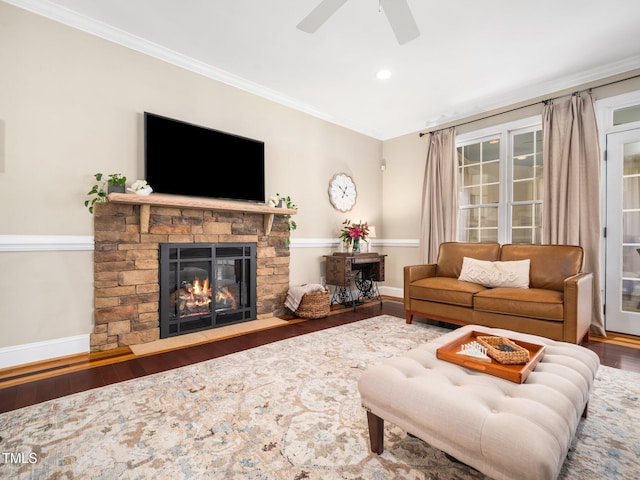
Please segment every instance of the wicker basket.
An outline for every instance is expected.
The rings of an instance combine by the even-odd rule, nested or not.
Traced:
[[[330,292],[326,287],[324,291],[305,293],[296,311],[296,315],[302,318],[313,319],[322,318],[328,316],[330,312]]]
[[[502,364],[526,364],[529,360],[529,351],[513,342],[507,338],[495,336],[478,336],[476,341],[487,348],[487,355]],[[506,351],[500,348],[506,348]]]

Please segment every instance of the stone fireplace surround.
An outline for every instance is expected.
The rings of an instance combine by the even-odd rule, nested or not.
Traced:
[[[96,205],[94,213],[94,329],[91,335],[91,353],[154,341],[160,339],[159,316],[159,243],[234,243],[245,242],[256,243],[256,305],[257,319],[271,318],[283,311],[289,284],[289,249],[287,245],[289,234],[283,214],[297,214],[296,210],[271,207],[265,205],[154,194],[148,197],[131,194],[109,194],[109,202]]]

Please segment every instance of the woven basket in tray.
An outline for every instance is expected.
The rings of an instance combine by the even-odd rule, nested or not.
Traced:
[[[330,293],[328,288],[323,291],[305,293],[296,311],[296,315],[302,318],[314,319],[321,318],[328,316],[330,312]]]
[[[513,342],[507,338],[495,336],[478,336],[476,341],[487,348],[487,355],[494,359],[501,364],[526,364],[529,360],[529,351]],[[499,349],[502,344],[512,348],[514,351],[504,351]]]

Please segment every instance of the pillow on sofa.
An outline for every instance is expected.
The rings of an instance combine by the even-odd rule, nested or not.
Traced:
[[[463,257],[463,261],[461,273],[458,279],[464,281],[475,283],[488,287],[529,288],[529,277],[530,259],[515,261],[499,261],[491,262],[467,257]]]

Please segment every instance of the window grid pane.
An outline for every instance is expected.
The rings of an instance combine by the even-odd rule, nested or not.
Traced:
[[[640,121],[640,105],[634,105],[634,106],[618,109],[613,112],[613,125],[615,126],[622,125],[635,122]]]
[[[543,186],[544,170],[542,154],[542,130],[528,128],[510,132],[506,126],[500,135],[488,137],[470,144],[457,147],[459,175],[460,202],[459,211],[459,240],[468,242],[505,241],[512,243],[541,244],[541,223],[543,200]],[[509,156],[505,163],[501,161],[503,139],[510,139],[510,147],[505,154]]]
[[[543,184],[542,139],[542,131],[538,130],[524,133],[514,134],[512,140],[511,218],[511,243],[533,244],[541,242],[541,215]]]
[[[498,235],[498,207],[500,200],[500,141],[494,139],[463,146],[457,148],[461,197],[460,224],[460,235],[463,240],[472,242],[485,241],[497,241]]]

